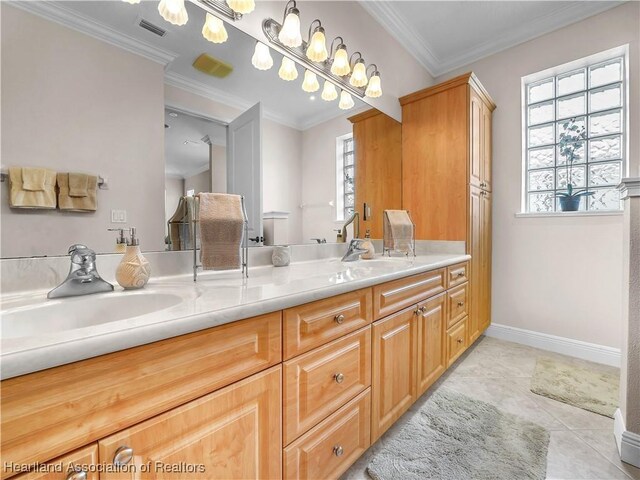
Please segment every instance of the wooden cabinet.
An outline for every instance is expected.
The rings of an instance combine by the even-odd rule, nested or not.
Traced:
[[[101,480],[112,479],[210,479],[215,478],[238,479],[276,479],[281,477],[281,367],[277,366],[127,429],[99,441],[99,455],[102,462],[126,463],[123,473],[100,473]],[[144,470],[147,464],[151,466],[148,474]]]
[[[480,211],[480,239],[481,248],[479,257],[480,269],[480,290],[478,303],[480,304],[479,309],[479,325],[482,332],[487,329],[491,321],[491,278],[492,256],[492,194],[486,190],[481,194]]]
[[[372,389],[373,393],[372,404],[372,426],[371,430],[372,442],[376,440],[407,410],[417,397],[416,385],[417,351],[418,343],[416,314],[415,306],[399,312],[373,324],[372,329]]]
[[[400,123],[375,109],[373,109],[349,118],[353,125],[353,132],[355,148],[355,211],[359,212],[360,218],[361,238],[368,228],[371,232],[371,238],[383,239],[383,210],[388,209],[402,209],[402,127]],[[365,212],[365,203],[367,208]]]
[[[374,286],[373,290],[374,312],[374,319],[380,319],[390,314],[417,303],[429,297],[442,292],[446,289],[446,285],[445,268],[423,273],[385,283],[381,285]]]
[[[418,305],[417,330],[418,341],[417,354],[417,396],[422,395],[444,372],[447,366],[446,322],[447,318],[447,294],[443,293]]]
[[[470,306],[468,322],[468,343],[472,344],[489,325],[491,320],[491,228],[491,192],[470,186],[469,201],[470,218],[469,237],[468,245],[471,247],[469,252],[471,256],[470,267],[471,278],[470,283]]]
[[[447,277],[448,283],[447,288],[452,288],[459,285],[463,284],[469,280],[469,265],[468,261],[463,263],[454,265],[447,268]]]
[[[467,345],[466,322],[466,318],[447,330],[447,367],[453,364],[461,354],[465,351]]]
[[[90,467],[98,464],[98,448],[97,444],[92,444],[88,446],[53,460],[46,465],[46,471],[26,473],[13,478],[16,480],[98,480],[99,476],[97,472]]]
[[[448,318],[447,327],[450,327],[468,315],[468,284],[466,283],[447,291],[447,302]]]

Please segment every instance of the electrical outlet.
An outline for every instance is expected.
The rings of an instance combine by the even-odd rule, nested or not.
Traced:
[[[111,223],[126,223],[127,221],[127,214],[126,210],[111,210]]]

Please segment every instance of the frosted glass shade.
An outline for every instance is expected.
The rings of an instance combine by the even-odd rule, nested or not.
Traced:
[[[273,59],[271,56],[269,47],[261,42],[257,42],[255,48],[254,53],[252,57],[252,64],[256,69],[261,70],[269,70],[273,65]]]
[[[213,43],[224,43],[228,38],[228,34],[225,28],[224,23],[220,19],[209,13],[207,13],[205,23],[202,30],[202,34],[204,38]]]
[[[339,108],[343,110],[347,110],[354,107],[355,104],[351,94],[343,90],[340,95]]]
[[[321,98],[326,101],[331,101],[335,100],[338,96],[338,94],[336,88],[334,84],[326,80],[325,80],[322,93]]]
[[[304,80],[302,86],[303,91],[311,93],[318,91],[320,87],[316,74],[308,70],[305,71]]]
[[[347,53],[346,48],[343,46],[338,48],[334,56],[333,62],[331,66],[331,72],[336,75],[340,76],[344,76],[350,74],[350,67]]]
[[[158,6],[158,10],[160,14],[165,20],[174,25],[181,26],[187,23],[188,19],[188,14],[183,0],[161,0]]]
[[[367,97],[374,98],[379,98],[382,94],[381,82],[379,74],[375,74],[370,78],[365,94]]]
[[[254,0],[227,0],[227,3],[230,8],[236,12],[242,14],[247,14],[252,12],[255,8],[255,4]]]
[[[130,4],[136,4],[140,3],[140,0],[121,0],[123,1]]]
[[[368,79],[366,73],[366,69],[364,61],[358,61],[355,65],[349,81],[352,86],[359,87],[363,87],[367,85]]]
[[[292,10],[286,17],[278,36],[279,41],[286,46],[291,47],[297,47],[302,44],[302,40],[300,28],[300,19],[297,10]]]
[[[280,78],[284,80],[289,81],[295,80],[298,76],[298,72],[295,63],[291,59],[287,57],[283,57],[282,63],[278,73]]]
[[[328,57],[328,52],[326,46],[326,40],[324,32],[322,29],[318,29],[313,35],[307,48],[306,54],[309,59],[316,62],[324,62]]]

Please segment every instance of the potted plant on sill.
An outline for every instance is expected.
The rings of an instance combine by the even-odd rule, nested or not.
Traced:
[[[559,192],[555,194],[560,200],[560,206],[562,211],[578,211],[581,198],[590,196],[594,194],[585,188],[581,189],[575,189],[573,182],[573,174],[574,162],[580,160],[580,155],[579,150],[582,142],[586,140],[586,132],[584,126],[578,126],[574,117],[562,124],[564,132],[560,133],[558,146],[560,155],[566,158],[567,180],[567,192]]]

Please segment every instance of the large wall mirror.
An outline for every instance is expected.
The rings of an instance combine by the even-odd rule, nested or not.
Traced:
[[[65,255],[70,244],[83,242],[100,253],[114,252],[115,234],[106,229],[136,226],[145,252],[185,248],[189,244],[171,240],[171,220],[180,219],[180,198],[204,191],[242,193],[247,199],[254,245],[331,242],[355,205],[356,172],[352,117],[371,108],[355,96],[353,108],[340,110],[338,100],[324,101],[321,97],[323,79],[317,92],[303,92],[304,68],[297,66],[298,78],[287,82],[278,77],[283,55],[272,50],[273,68],[263,72],[251,65],[256,39],[225,23],[229,39],[220,45],[209,42],[201,34],[206,12],[188,2],[189,23],[179,28],[161,19],[155,2],[73,1],[6,3],[2,4],[2,171],[12,167],[44,167],[60,172],[81,172],[100,176],[106,183],[97,193],[98,208],[95,213],[9,209],[7,181],[2,183],[2,257]],[[258,122],[258,136],[229,136],[239,118]],[[261,153],[248,159],[242,154],[254,142]],[[193,66],[198,58],[210,73],[204,73]],[[236,148],[229,149],[229,138],[235,138]],[[230,164],[236,176],[231,183]]]

